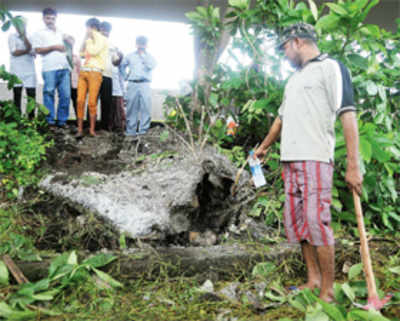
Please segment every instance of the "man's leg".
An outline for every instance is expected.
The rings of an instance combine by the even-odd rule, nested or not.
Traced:
[[[321,276],[321,287],[320,298],[329,302],[333,300],[333,286],[335,270],[334,263],[334,237],[332,229],[330,226],[331,220],[330,205],[331,207],[331,196],[333,169],[333,164],[313,161],[307,161],[304,166],[305,171],[307,174],[307,178],[305,186],[305,198],[307,201],[307,211],[305,214],[309,228],[310,238],[317,254],[319,268]]]
[[[310,244],[306,241],[301,242],[301,246],[303,257],[305,261],[307,270],[307,283],[299,287],[301,289],[308,288],[312,290],[316,288],[320,288],[321,284],[321,273],[320,269],[319,258],[316,247]]]
[[[26,88],[27,96],[33,99],[34,100],[36,100],[36,88],[32,87],[33,88]],[[37,108],[33,109],[28,115],[28,118],[32,120],[35,116],[35,109]]]
[[[144,83],[142,84],[141,85],[141,94],[142,98],[140,106],[140,117],[139,130],[139,134],[145,134],[148,130],[150,128],[151,120],[151,91],[150,84],[148,83]]]
[[[54,96],[56,85],[56,71],[47,71],[42,73],[43,81],[44,79],[43,92],[43,103],[47,109],[48,109],[49,113],[46,117],[48,124],[53,125],[55,124],[54,100]]]
[[[101,115],[101,126],[103,130],[111,130],[111,120],[110,116],[112,105],[112,78],[108,77],[103,77],[103,78],[100,90]]]
[[[14,87],[13,90],[13,101],[19,112],[21,115],[21,108],[22,90],[23,87],[18,86],[20,87]]]
[[[126,100],[127,98],[127,110],[126,117],[127,121],[126,124],[126,133],[125,131],[126,136],[137,136],[137,126],[138,116],[140,105],[140,93],[137,84],[129,82],[127,89]]]
[[[70,99],[70,73],[68,69],[57,70],[57,86],[59,102],[58,101],[57,122],[60,127],[61,126],[65,125],[69,117]]]
[[[76,118],[76,119],[78,118],[77,109],[77,88],[71,88],[71,98],[73,105],[74,110]]]
[[[320,298],[325,301],[330,302],[334,299],[333,286],[335,274],[335,260],[334,258],[335,252],[333,244],[332,246],[320,246],[316,247],[321,274],[321,285]]]

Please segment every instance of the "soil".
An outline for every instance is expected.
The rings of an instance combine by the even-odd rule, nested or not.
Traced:
[[[54,141],[53,147],[49,149],[46,160],[42,167],[47,172],[63,172],[54,176],[51,182],[63,185],[70,183],[74,178],[84,177],[86,173],[98,173],[102,175],[113,175],[128,171],[140,173],[145,171],[147,166],[152,166],[156,163],[171,162],[190,152],[177,134],[166,128],[160,123],[151,128],[147,134],[136,139],[127,138],[122,134],[103,131],[97,131],[98,137],[85,136],[80,139],[75,138],[76,129],[73,125],[66,129],[56,129],[50,132],[50,136]],[[41,195],[38,199],[34,191],[35,202],[30,206],[31,222],[26,226],[32,226],[30,233],[35,235],[36,247],[42,250],[53,250],[59,252],[75,249],[94,252],[105,248],[112,250],[119,248],[121,235],[109,222],[81,207],[77,204],[72,204],[66,200],[44,191],[40,191]],[[197,213],[206,213],[206,215],[192,215],[190,230],[166,236],[161,240],[151,236],[140,238],[144,242],[149,243],[153,246],[195,246],[219,244],[226,237],[229,222],[225,213],[218,216],[208,216],[207,213],[226,212],[229,191],[233,181],[222,176],[220,182],[221,188],[215,188],[210,182],[210,176],[206,174],[196,190],[197,198],[193,200]],[[237,225],[244,220],[239,219],[239,215],[247,216],[239,207],[232,222]],[[136,245],[136,240],[128,237],[123,237],[128,247]],[[38,235],[38,226],[45,226]],[[91,176],[87,179],[96,179],[96,176]],[[259,225],[265,226],[262,221]],[[247,234],[248,230],[242,233]]]

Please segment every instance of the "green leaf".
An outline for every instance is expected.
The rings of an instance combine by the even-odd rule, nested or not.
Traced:
[[[362,272],[363,268],[362,262],[357,264],[353,265],[349,270],[348,274],[349,280],[353,280],[356,277]]]
[[[7,30],[9,29],[11,25],[11,21],[10,20],[8,21],[7,22],[3,24],[1,28],[3,32],[9,31]]]
[[[77,265],[78,263],[77,255],[75,251],[72,251],[68,257],[67,260],[67,264],[70,265]]]
[[[119,236],[119,241],[120,249],[125,249],[127,248],[126,239],[125,233],[121,233],[120,238]]]
[[[229,0],[229,5],[237,8],[246,10],[247,9],[249,5],[249,1],[247,0]]]
[[[344,283],[342,286],[342,290],[345,294],[350,300],[350,301],[354,302],[355,298],[355,294],[353,290],[348,283]]]
[[[119,282],[114,279],[109,275],[100,270],[96,269],[93,269],[94,271],[101,280],[109,284],[110,286],[115,287],[123,287],[123,285]]]
[[[319,32],[320,34],[323,30],[324,32],[329,31],[337,27],[338,23],[339,23],[340,19],[338,16],[334,15],[328,15],[321,17],[316,24],[316,28]]]
[[[377,95],[378,91],[378,87],[372,80],[368,80],[366,83],[366,89],[368,93],[370,96],[374,96]]]
[[[362,21],[366,18],[369,12],[372,8],[373,7],[379,3],[379,0],[371,0],[371,1],[366,8],[362,11],[361,20]]]
[[[379,39],[380,37],[381,39],[382,34],[380,29],[379,26],[375,25],[365,25],[359,30],[363,33],[367,35],[369,35]]]
[[[211,93],[209,99],[210,104],[214,107],[216,107],[218,102],[218,95],[215,93]]]
[[[38,301],[50,301],[54,299],[55,295],[57,295],[59,292],[59,290],[55,289],[52,290],[33,295],[32,298]]]
[[[345,16],[349,14],[348,13],[346,9],[338,4],[332,3],[326,3],[327,6],[334,12],[341,16]]]
[[[337,308],[332,304],[330,304],[318,298],[317,299],[317,300],[321,305],[325,313],[331,318],[336,321],[346,321],[343,315],[338,308]]]
[[[381,315],[380,312],[372,310],[368,311],[358,310],[353,310],[348,313],[348,318],[349,320],[360,321],[390,321],[390,320]]]
[[[349,59],[350,63],[357,67],[364,70],[368,69],[368,60],[365,58],[357,54],[351,54],[346,57]]]
[[[105,254],[104,253],[93,256],[87,259],[82,262],[82,265],[87,265],[91,267],[92,268],[97,268],[102,267],[117,259],[117,257],[113,255],[109,254]]]
[[[289,302],[290,305],[302,312],[304,312],[306,311],[306,307],[305,306],[299,297],[298,296],[294,298],[289,298],[288,302]]]
[[[316,309],[311,309],[309,306],[309,310],[311,311],[307,311],[305,319],[305,321],[330,321],[330,319],[323,311]]]
[[[4,302],[0,302],[0,317],[4,317],[8,320],[30,320],[36,318],[37,314],[38,313],[29,310],[19,311],[20,310],[15,310],[8,305]]]
[[[389,268],[389,271],[395,274],[396,274],[400,275],[400,266],[395,267]]]
[[[312,14],[316,22],[318,19],[318,9],[314,1],[312,0],[308,0],[308,1],[310,8]]]
[[[252,275],[255,276],[259,275],[260,276],[266,277],[276,270],[276,266],[273,263],[269,262],[261,262],[263,263],[259,263],[255,266],[254,267],[252,271]]]
[[[8,285],[9,283],[9,273],[7,267],[3,261],[1,259],[0,261],[0,285]]]
[[[69,253],[63,253],[63,254],[58,256],[53,260],[52,261],[49,268],[49,278],[52,278],[55,274],[58,269],[63,266],[67,264],[68,254]]]
[[[362,157],[368,164],[371,160],[372,154],[372,147],[368,140],[363,136],[361,136],[360,139],[360,152],[362,156]]]

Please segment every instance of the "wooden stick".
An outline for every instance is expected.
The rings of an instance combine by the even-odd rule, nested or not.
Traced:
[[[4,255],[3,258],[3,260],[6,265],[18,283],[19,284],[25,283],[29,283],[29,281],[18,267],[13,261],[9,255]]]
[[[355,209],[360,237],[361,257],[367,284],[368,291],[368,295],[369,299],[379,298],[377,292],[375,279],[373,271],[372,266],[366,233],[362,211],[361,204],[359,196],[355,190],[353,190],[353,196]]]

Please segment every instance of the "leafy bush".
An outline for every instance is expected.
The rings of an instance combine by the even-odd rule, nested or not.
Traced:
[[[305,1],[280,0],[276,1],[258,0],[252,8],[247,0],[230,0],[226,15],[219,23],[215,23],[215,15],[187,15],[193,22],[193,31],[203,42],[218,41],[219,30],[230,29],[232,37],[227,53],[237,67],[219,62],[207,79],[210,90],[205,90],[198,84],[193,84],[193,96],[177,97],[183,107],[181,111],[176,108],[175,98],[166,101],[167,108],[174,111],[168,118],[169,122],[182,128],[182,111],[192,117],[193,132],[197,133],[199,127],[210,128],[208,137],[209,141],[222,147],[236,162],[241,163],[235,156],[239,147],[246,153],[264,138],[276,115],[282,99],[283,88],[291,72],[281,72],[286,69],[283,60],[273,48],[277,35],[286,26],[296,22],[303,21],[314,25],[319,35],[319,49],[342,61],[352,73],[360,130],[360,150],[364,175],[363,198],[367,224],[372,228],[396,231],[400,225],[400,202],[398,197],[400,182],[400,118],[398,110],[400,99],[398,92],[400,75],[399,33],[393,34],[377,26],[365,23],[365,18],[380,0],[348,0],[325,3],[318,7],[313,0]],[[351,196],[344,181],[346,154],[341,125],[338,120],[336,128],[337,137],[333,199],[333,214],[339,222],[334,228],[341,229],[340,223],[355,222]],[[226,136],[223,118],[231,113],[241,125],[235,138]],[[274,182],[280,175],[276,168],[276,159],[272,158],[266,162],[266,172],[276,172],[275,176],[269,178],[269,183]],[[195,98],[199,101],[206,115],[193,108]],[[246,64],[242,61],[243,56],[251,62]],[[279,191],[276,196],[283,194],[282,184]],[[211,121],[217,117],[221,121]],[[210,31],[213,25],[216,31]],[[215,45],[208,48],[219,47]]]
[[[14,104],[10,102],[3,102],[0,111],[0,118],[4,120],[0,124],[0,176],[1,182],[0,189],[0,193],[10,198],[18,197],[18,188],[34,184],[38,181],[39,177],[38,166],[43,159],[45,159],[46,149],[53,144],[46,136],[39,131],[40,127],[44,125],[43,120],[40,120],[40,116],[34,120],[31,121],[24,117],[20,116]],[[28,110],[36,105],[35,101],[30,101],[28,105]]]
[[[45,157],[46,149],[53,143],[41,132],[41,128],[45,126],[44,114],[48,113],[47,109],[43,106],[39,105],[33,100],[30,97],[27,106],[27,114],[38,108],[37,116],[33,120],[29,120],[21,115],[14,104],[9,101],[0,101],[0,197],[16,198],[19,193],[19,187],[27,186],[36,183],[39,177],[38,166]],[[21,23],[19,17],[13,17],[8,11],[0,10],[0,20],[3,24],[1,29],[5,31],[9,28],[11,24],[19,28]],[[0,66],[0,79],[6,81],[10,90],[15,84],[20,83],[20,79],[6,71],[4,66]]]

